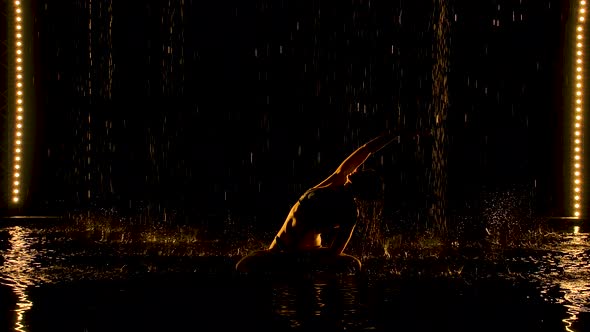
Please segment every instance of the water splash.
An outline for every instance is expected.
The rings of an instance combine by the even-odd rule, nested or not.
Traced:
[[[524,187],[515,187],[507,190],[485,191],[481,194],[482,215],[485,232],[485,238],[490,244],[504,248],[509,247],[521,247],[538,248],[542,243],[546,226],[544,219],[535,215],[533,210],[532,203],[531,191]]]
[[[381,200],[357,200],[358,214],[357,234],[359,238],[357,239],[352,247],[356,254],[362,259],[366,259],[370,257],[379,257],[387,254],[386,249],[386,242],[387,238],[383,226],[383,208],[384,202]]]

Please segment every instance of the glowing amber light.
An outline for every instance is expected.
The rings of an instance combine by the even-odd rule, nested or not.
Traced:
[[[586,4],[586,0],[581,0],[577,9],[577,14],[579,23],[575,26],[575,40],[574,44],[575,60],[576,65],[572,68],[575,74],[576,82],[573,94],[575,115],[571,118],[575,119],[572,124],[572,129],[571,134],[573,137],[572,155],[574,162],[572,162],[572,171],[573,175],[570,181],[573,200],[571,207],[572,209],[571,214],[578,218],[583,214],[581,213],[583,198],[583,190],[581,185],[583,176],[581,171],[582,167],[581,160],[584,152],[582,143],[584,134],[582,120],[584,91],[582,82],[583,78],[583,52],[585,36],[583,35],[585,20]]]
[[[12,67],[15,79],[15,89],[10,93],[14,93],[16,105],[15,112],[13,151],[13,157],[8,160],[12,160],[13,178],[18,179],[22,176],[21,170],[22,166],[21,162],[23,139],[23,116],[24,110],[23,106],[24,102],[23,97],[25,95],[22,72],[25,71],[25,61],[23,57],[24,53],[23,46],[23,34],[20,32],[24,29],[22,25],[26,18],[22,16],[21,0],[14,0],[14,16],[13,35],[15,39],[15,47],[14,51],[16,55],[14,58],[14,63]],[[19,194],[24,190],[21,190],[21,181],[17,180],[12,182],[11,194],[12,192],[12,202],[16,203],[20,201]]]

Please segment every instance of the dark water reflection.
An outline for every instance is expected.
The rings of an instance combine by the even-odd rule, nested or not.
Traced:
[[[462,273],[451,275],[407,275],[390,273],[399,262],[384,261],[379,271],[359,276],[318,274],[285,280],[253,278],[233,273],[233,265],[239,257],[223,256],[177,256],[173,254],[145,257],[140,254],[125,254],[107,242],[78,243],[73,239],[49,239],[40,237],[34,229],[21,226],[0,228],[0,248],[2,256],[0,271],[0,308],[3,312],[0,329],[22,331],[147,331],[188,330],[211,331],[255,329],[259,331],[304,331],[313,330],[334,331],[401,330],[426,331],[451,329],[457,331],[585,331],[590,327],[590,290],[590,234],[579,229],[553,236],[553,241],[541,248],[502,250],[484,259],[480,258],[463,261]]]
[[[26,331],[24,323],[24,314],[31,308],[33,304],[28,295],[28,288],[35,285],[37,281],[35,277],[35,268],[39,266],[35,261],[37,253],[31,249],[30,234],[30,230],[25,228],[16,226],[7,230],[8,240],[8,248],[3,253],[3,264],[0,270],[0,283],[11,288],[16,296],[16,307],[14,310],[16,316],[14,329],[17,331]]]
[[[563,234],[562,241],[549,245],[547,253],[540,258],[539,264],[542,268],[533,276],[541,281],[540,292],[547,301],[554,301],[564,306],[567,310],[568,317],[563,320],[567,331],[579,331],[575,327],[581,315],[585,316],[587,321],[590,311],[590,239],[588,233],[580,233],[580,226],[574,226],[571,233]]]
[[[362,304],[357,282],[353,276],[338,280],[301,280],[293,282],[274,285],[272,302],[273,312],[284,320],[289,328],[303,330],[308,330],[320,328],[326,328],[344,330],[354,330],[367,327],[367,322],[362,320]]]

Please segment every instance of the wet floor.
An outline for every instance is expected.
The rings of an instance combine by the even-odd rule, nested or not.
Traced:
[[[123,251],[108,241],[83,241],[65,236],[49,237],[21,224],[0,228],[0,329],[8,331],[221,331],[232,330],[283,331],[385,331],[402,330],[423,331],[445,330],[470,331],[590,331],[590,234],[576,225],[552,236],[552,240],[538,248],[511,248],[489,255],[469,255],[448,265],[448,273],[427,273],[430,267],[439,264],[442,258],[424,257],[404,265],[421,267],[411,273],[399,272],[400,262],[377,260],[367,263],[370,273],[355,275],[313,274],[290,279],[256,278],[238,274],[232,270],[239,255],[183,254]]]

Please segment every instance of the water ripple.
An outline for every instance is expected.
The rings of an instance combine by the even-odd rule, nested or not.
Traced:
[[[580,233],[579,228],[574,227],[573,232],[565,235],[558,241],[547,246],[548,252],[542,257],[539,270],[531,276],[540,281],[540,293],[549,302],[556,302],[562,304],[566,309],[568,317],[563,320],[566,331],[576,331],[575,327],[579,314],[585,312],[590,312],[590,272],[588,268],[590,261],[590,233]],[[562,295],[557,298],[556,294]]]
[[[36,251],[30,249],[30,231],[22,227],[16,226],[8,229],[10,247],[4,254],[4,262],[0,269],[0,284],[11,287],[17,298],[16,309],[14,310],[16,314],[15,331],[27,331],[24,319],[24,315],[33,305],[32,301],[28,298],[27,288],[35,284],[33,276],[35,268],[33,262],[36,256]]]
[[[28,296],[28,291],[31,287],[44,284],[84,279],[105,279],[129,277],[135,259],[144,260],[142,254],[126,253],[130,257],[126,260],[119,256],[124,255],[107,243],[91,248],[85,243],[61,239],[55,240],[45,239],[33,230],[23,227],[15,226],[0,230],[2,236],[2,258],[0,268],[0,284],[11,288],[17,299],[15,310],[15,331],[27,331],[24,315],[34,306]],[[539,294],[546,302],[564,306],[568,317],[562,320],[566,331],[580,331],[576,327],[581,313],[590,313],[590,233],[581,233],[579,230],[557,236],[552,243],[525,253],[521,252],[505,261],[512,273],[524,276],[538,287]],[[355,328],[369,323],[365,321],[359,321],[359,290],[354,282],[341,281],[336,283],[308,283],[294,287],[288,285],[276,286],[272,292],[272,304],[275,314],[281,317],[292,329],[323,320],[339,321],[343,328]]]

